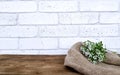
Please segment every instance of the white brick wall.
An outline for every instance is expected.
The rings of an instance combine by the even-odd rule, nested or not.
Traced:
[[[80,12],[82,13],[63,13],[59,14],[60,22],[62,24],[92,24],[97,23],[99,18],[97,17],[99,17],[98,13],[93,13],[95,12],[91,13],[87,12],[88,13],[84,12],[86,13]]]
[[[120,0],[0,0],[0,54],[34,54],[45,55],[47,54],[52,55],[56,55],[67,54],[68,49],[76,42],[81,41],[91,40],[92,41],[103,41],[105,47],[112,51],[114,51],[120,53]]]
[[[56,42],[58,42],[56,38],[23,38],[25,39],[20,39],[19,42],[20,45],[20,49],[57,49],[58,45],[58,43]]]
[[[0,25],[16,25],[17,14],[16,16],[16,14],[8,14],[0,13]]]
[[[28,24],[28,25],[32,24],[36,25],[34,24],[58,24],[58,15],[55,13],[27,13],[23,14],[19,14],[18,21],[19,24]]]
[[[59,48],[64,49],[69,49],[74,43],[82,41],[81,42],[88,40],[88,39],[95,42],[99,40],[99,38],[91,38],[93,37],[87,38],[81,38],[77,37],[74,37],[70,38],[60,38],[59,41]]]
[[[40,26],[39,31],[39,35],[41,36],[54,37],[61,37],[70,36],[68,37],[73,36],[78,36],[79,28],[79,26],[63,25],[64,26],[58,25],[60,26]]]
[[[18,39],[16,38],[0,38],[0,49],[18,49]]]
[[[95,24],[97,25],[81,25],[79,31],[79,35],[82,36],[119,36],[119,32],[118,25],[99,25]]]
[[[34,26],[0,26],[0,37],[33,37],[37,36],[38,28]]]
[[[98,1],[94,0],[89,0],[91,1],[87,0],[80,0],[80,11],[118,11],[119,9],[119,1],[117,0],[116,1],[112,0],[96,0]]]
[[[100,23],[120,23],[120,13],[101,13],[100,16]]]
[[[78,11],[79,10],[78,6],[78,2],[76,1],[40,1],[39,4],[39,11],[42,12],[71,12]]]
[[[0,12],[32,12],[36,11],[37,7],[36,3],[33,1],[1,1],[0,4]]]

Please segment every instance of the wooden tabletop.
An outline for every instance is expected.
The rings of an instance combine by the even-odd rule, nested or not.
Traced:
[[[0,75],[4,74],[5,75],[83,75],[81,74],[80,74],[74,70],[70,68],[66,67],[64,67],[64,60],[65,56],[63,55],[55,55],[57,56],[53,55],[52,56],[50,55],[43,55],[45,56],[41,55],[0,55]]]

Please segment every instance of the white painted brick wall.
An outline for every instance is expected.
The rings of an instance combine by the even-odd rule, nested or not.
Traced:
[[[32,24],[36,25],[34,24],[58,24],[58,15],[55,13],[27,13],[23,14],[19,14],[18,21],[19,24],[27,24],[25,25],[29,24],[28,25]]]
[[[0,54],[32,54],[37,55],[35,54],[44,55],[56,55],[67,54],[68,49],[76,42],[89,40],[97,42],[98,41],[103,41],[105,47],[110,50],[113,51],[120,53],[120,0],[0,0]]]
[[[33,12],[37,10],[37,6],[35,2],[33,1],[1,1],[0,4],[0,12]]]
[[[60,22],[62,24],[93,24],[98,22],[98,17],[99,17],[98,13],[93,13],[95,12],[91,13],[87,12],[89,13],[84,12],[86,13],[80,12],[82,13],[63,13],[59,14]]]
[[[59,48],[62,49],[69,49],[74,43],[78,42],[82,42],[88,40],[88,39],[92,41],[96,42],[100,39],[99,38],[95,38],[89,37],[91,38],[87,37],[89,38],[81,38],[77,37],[74,37],[70,38],[60,38],[59,41]]]
[[[104,38],[102,37],[97,38],[99,37],[93,37],[95,38],[89,37],[91,38],[60,38],[59,43],[60,43],[59,47],[62,49],[66,49],[71,47],[73,43],[80,41],[85,41],[89,39],[90,40],[96,42],[101,41],[99,40],[103,41],[105,47],[109,49],[110,47],[110,49],[114,48],[112,49],[119,48],[120,48],[120,38],[118,37],[112,37],[114,38],[110,37],[105,37]]]
[[[120,23],[120,13],[101,13],[100,16],[100,23]]]
[[[16,38],[0,38],[0,49],[18,49],[18,39]]]
[[[57,41],[58,42],[59,41],[55,38],[23,38],[25,39],[20,39],[19,41],[20,49],[57,49],[58,45]]]
[[[78,11],[79,10],[78,3],[77,1],[56,1],[52,0],[54,1],[40,1],[39,4],[39,11],[42,12],[71,12]]]
[[[54,37],[61,37],[70,36],[68,37],[73,36],[78,36],[79,28],[79,26],[63,25],[64,26],[58,25],[60,26],[40,26],[39,31],[39,35],[41,36]]]
[[[99,36],[97,37],[102,36],[119,36],[119,32],[118,25],[99,25],[95,24],[97,25],[81,25],[79,31],[79,35],[82,36]]]
[[[8,14],[0,13],[0,25],[16,25],[17,15],[15,14]]]
[[[38,28],[34,26],[0,26],[0,37],[33,37],[37,36],[38,30]]]
[[[117,0],[116,1],[112,0],[96,0],[98,1],[94,0],[89,0],[91,1],[87,0],[80,0],[80,11],[118,11],[119,9],[119,1]]]

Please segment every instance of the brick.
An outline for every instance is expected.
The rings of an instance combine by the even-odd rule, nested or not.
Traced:
[[[88,40],[96,42],[99,41],[99,38],[60,38],[59,41],[59,48],[63,49],[67,49],[71,48],[71,46],[77,42],[82,42]]]
[[[54,37],[57,36],[55,37],[62,36],[60,37],[65,36],[77,36],[79,31],[79,27],[77,26],[68,25],[65,25],[61,26],[40,26],[39,31],[39,35],[42,36]]]
[[[22,52],[16,52],[17,54],[26,55],[36,55],[40,54],[40,50],[19,50]]]
[[[108,37],[104,38],[100,38],[101,41],[103,41],[105,47],[108,48],[120,48],[120,37]]]
[[[79,7],[80,5],[80,11],[118,11],[119,9],[119,1],[115,0],[90,0],[92,1],[86,0],[81,0],[80,3]]]
[[[39,4],[39,11],[42,12],[67,12],[78,11],[79,9],[78,10],[78,5],[77,1],[40,1]]]
[[[19,15],[19,19],[18,20],[19,24],[29,24],[27,25],[32,24],[58,24],[58,18],[57,14],[51,13],[28,13],[26,14],[21,14]]]
[[[118,53],[119,55],[120,53],[120,49],[109,49],[111,50]]]
[[[60,23],[63,24],[93,24],[98,22],[98,13],[63,13],[59,14],[60,19]]]
[[[101,13],[100,16],[100,23],[120,23],[120,13]]]
[[[20,49],[57,49],[58,43],[57,39],[55,38],[22,38],[24,39],[20,39]]]
[[[0,4],[0,12],[33,12],[37,10],[37,6],[35,2],[33,1],[1,1]]]
[[[91,38],[87,37],[89,38],[60,38],[59,41],[59,47],[62,49],[69,49],[74,43],[78,42],[82,42],[88,40],[96,42],[101,41],[103,42],[104,47],[108,48],[106,49],[119,49],[120,48],[119,44],[120,46],[120,37],[104,37],[98,38],[100,37],[93,38],[89,37]],[[111,50],[111,51],[112,51],[113,50]]]
[[[16,14],[0,14],[0,25],[15,25],[16,24],[16,20],[17,18]]]
[[[114,48],[108,48],[109,51],[115,52],[119,54],[120,54],[120,49]]]
[[[66,55],[68,50],[40,50],[39,56],[40,55]]]
[[[8,54],[17,55],[15,54],[24,55],[36,55],[40,54],[40,51],[38,50],[22,50],[17,49],[13,50],[0,50],[0,54]]]
[[[18,39],[16,38],[0,38],[0,49],[17,49],[18,47]]]
[[[33,26],[0,26],[0,37],[35,37],[36,36],[38,32],[38,28]]]
[[[0,54],[10,54],[15,55],[13,54],[17,55],[15,54],[24,55],[66,55],[68,50],[0,50]]]
[[[80,26],[79,35],[82,36],[118,36],[119,34],[118,25],[82,25]]]

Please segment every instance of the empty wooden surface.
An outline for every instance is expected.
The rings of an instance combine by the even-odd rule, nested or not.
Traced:
[[[5,75],[83,75],[81,74],[80,74],[72,69],[65,67],[64,67],[63,63],[64,65],[64,60],[65,56],[61,55],[54,56],[53,54],[53,56],[41,55],[0,55],[0,75],[4,74]]]

